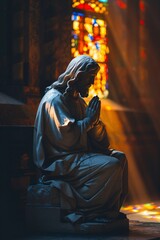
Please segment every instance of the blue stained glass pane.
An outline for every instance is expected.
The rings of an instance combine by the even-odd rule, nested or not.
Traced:
[[[95,43],[96,49],[99,50],[100,48],[99,43]]]
[[[73,34],[74,39],[78,39],[78,35],[77,34]]]
[[[96,19],[93,19],[92,22],[94,24],[98,23],[97,22]]]
[[[99,2],[106,3],[109,1],[107,0],[99,0]]]
[[[93,39],[93,36],[90,34],[88,34],[88,36],[92,42]]]
[[[78,16],[84,16],[84,14],[79,12],[73,12],[73,15]]]
[[[77,16],[76,15],[72,15],[72,19],[70,20],[75,21],[77,20]]]
[[[109,89],[109,85],[107,80],[106,85],[106,89]]]

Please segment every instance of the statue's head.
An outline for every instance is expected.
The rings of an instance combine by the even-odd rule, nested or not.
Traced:
[[[63,74],[61,74],[56,82],[52,84],[52,88],[53,87],[62,91],[63,91],[64,95],[72,94],[75,90],[80,93],[82,97],[87,97],[88,95],[89,87],[94,83],[94,79],[96,75],[100,68],[96,61],[94,60],[90,57],[86,55],[81,55],[76,57],[69,63],[69,64]]]

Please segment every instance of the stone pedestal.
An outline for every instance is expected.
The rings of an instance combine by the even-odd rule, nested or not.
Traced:
[[[48,185],[39,184],[28,187],[28,195],[26,209],[26,221],[28,229],[35,232],[48,233],[65,233],[92,234],[115,233],[113,234],[128,232],[129,226],[129,222],[127,218],[123,218],[112,221],[106,223],[88,222],[76,224],[68,223],[64,222],[61,215],[60,200],[60,196],[59,191],[55,188]]]

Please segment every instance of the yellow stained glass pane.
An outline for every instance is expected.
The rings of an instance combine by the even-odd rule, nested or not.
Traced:
[[[76,3],[73,3],[72,7],[75,8],[80,4],[78,2],[74,2]]]
[[[97,6],[96,5],[95,3],[92,3],[91,6],[93,9]]]
[[[85,52],[89,49],[86,47],[87,46],[83,47],[83,51]]]
[[[106,49],[106,53],[109,54],[110,50],[109,52],[109,47],[107,45]]]
[[[105,21],[101,19],[96,19],[97,23],[101,26],[105,26]]]
[[[106,29],[105,27],[101,27],[100,30],[102,36],[106,36],[106,32],[107,34]]]
[[[73,23],[73,28],[74,30],[78,30],[79,28],[79,22],[75,21]]]
[[[88,43],[90,40],[91,39],[87,36],[89,35],[85,35],[84,37],[84,41]]]
[[[84,24],[85,28],[88,33],[92,33],[92,25],[90,24]]]
[[[100,9],[97,5],[95,8],[96,13],[97,11],[98,13]]]
[[[74,56],[74,54],[76,50],[75,48],[71,48],[71,52]]]

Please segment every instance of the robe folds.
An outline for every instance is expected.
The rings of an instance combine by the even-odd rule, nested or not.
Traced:
[[[127,162],[124,153],[109,150],[109,142],[105,126],[101,120],[94,126],[90,126],[89,122],[84,120],[87,106],[83,98],[64,97],[64,95],[55,89],[52,88],[45,94],[40,103],[37,112],[34,129],[34,161],[38,168],[40,168],[44,174],[41,180],[44,184],[50,184],[59,189],[61,194],[61,208],[67,211],[66,219],[72,222],[76,222],[80,220],[92,219],[98,216],[104,216],[110,218],[117,217],[119,211],[127,192]]]

